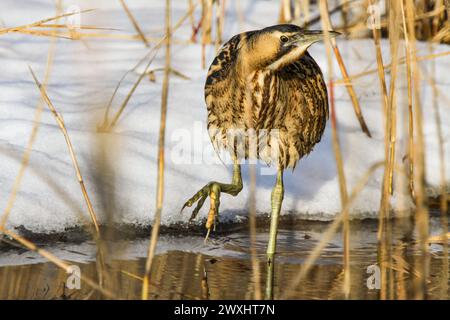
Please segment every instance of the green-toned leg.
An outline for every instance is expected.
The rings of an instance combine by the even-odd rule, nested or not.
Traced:
[[[267,274],[265,299],[273,299],[273,291],[274,269],[274,257],[276,250],[276,245],[278,226],[279,216],[281,209],[283,199],[284,195],[283,176],[283,169],[278,170],[276,185],[272,191],[271,200],[271,220],[269,241],[267,251]]]
[[[206,224],[206,228],[208,229],[208,236],[212,226],[216,224],[216,216],[217,218],[219,213],[220,197],[220,193],[226,193],[235,196],[241,191],[243,187],[241,173],[241,168],[239,164],[235,162],[234,166],[232,184],[226,184],[213,181],[206,185],[201,189],[191,198],[184,204],[182,210],[186,207],[191,207],[196,201],[197,204],[191,215],[190,221],[194,219],[203,205],[205,201],[208,196],[210,197],[210,208]]]

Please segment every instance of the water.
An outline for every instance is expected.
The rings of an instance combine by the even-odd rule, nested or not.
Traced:
[[[250,250],[250,242],[247,227],[238,228],[234,226],[216,233],[206,245],[202,236],[196,233],[190,235],[186,232],[166,231],[161,235],[151,275],[150,297],[154,299],[253,299],[254,287]],[[294,290],[288,290],[311,252],[331,223],[291,220],[283,220],[278,238],[278,253],[276,258],[274,298],[309,299],[343,299],[343,257],[342,234],[339,230],[314,263],[306,277]],[[351,272],[351,299],[379,299],[382,293],[387,298],[402,299],[413,298],[415,293],[414,284],[419,271],[416,267],[420,254],[412,225],[407,221],[392,221],[392,244],[387,269],[388,278],[381,290],[367,288],[367,279],[372,275],[366,271],[370,265],[379,265],[377,238],[377,222],[370,220],[351,222],[350,252]],[[107,240],[105,265],[100,267],[95,243],[89,240],[77,243],[64,242],[41,244],[45,248],[58,256],[79,266],[83,275],[92,279],[102,279],[104,287],[109,290],[118,298],[139,299],[141,292],[141,277],[144,272],[145,259],[148,243],[147,238]],[[83,282],[80,290],[63,288],[68,275],[62,270],[47,262],[35,253],[2,244],[0,252],[0,299],[95,299],[103,297]],[[448,261],[445,257],[442,244],[431,244],[425,262],[430,266],[426,292],[429,299],[446,299],[450,298],[448,286]],[[262,291],[264,291],[265,273],[265,252],[269,230],[265,228],[258,228],[255,247],[260,264]],[[440,226],[438,218],[431,218],[431,234],[439,234]]]

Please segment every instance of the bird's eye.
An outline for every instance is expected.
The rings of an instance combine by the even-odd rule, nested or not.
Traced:
[[[288,41],[288,37],[287,37],[283,35],[280,37],[281,42],[286,43]]]

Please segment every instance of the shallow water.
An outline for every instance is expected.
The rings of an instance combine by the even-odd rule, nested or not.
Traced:
[[[151,299],[253,299],[254,289],[248,229],[231,229],[217,233],[205,244],[202,236],[166,232],[161,235],[151,277]],[[278,253],[276,258],[274,295],[276,299],[283,297],[294,299],[344,299],[342,291],[343,281],[343,257],[342,232],[337,233],[331,242],[326,246],[306,277],[293,291],[287,290],[312,250],[320,240],[330,223],[305,221],[283,221],[278,237]],[[372,275],[366,271],[370,265],[379,265],[377,239],[377,221],[366,220],[351,223],[350,252],[351,274],[351,299],[377,299],[381,297],[399,299],[413,298],[415,294],[414,283],[419,270],[414,267],[421,258],[411,224],[407,221],[392,221],[392,248],[388,259],[387,272],[388,278],[380,290],[367,288],[367,279]],[[139,277],[143,274],[148,240],[143,238],[131,240],[111,240],[106,243],[106,262],[104,267],[100,267],[96,246],[91,240],[78,243],[62,242],[42,245],[57,256],[79,266],[83,275],[92,279],[102,279],[104,287],[112,292],[117,298],[140,299],[141,283]],[[45,261],[35,253],[4,245],[0,252],[0,299],[55,299],[59,298],[80,299],[95,299],[103,297],[83,282],[80,290],[63,288],[68,276],[64,271]],[[448,286],[448,254],[446,261],[442,244],[431,244],[425,262],[429,267],[426,289],[426,299],[446,299],[450,298]],[[256,239],[256,250],[260,262],[262,291],[264,291],[265,273],[264,261],[268,230],[259,227]],[[438,218],[431,218],[431,234],[439,234],[440,226]]]

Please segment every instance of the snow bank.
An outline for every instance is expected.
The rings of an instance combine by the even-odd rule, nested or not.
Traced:
[[[119,79],[145,55],[147,50],[139,41],[119,40],[98,40],[87,38],[82,41],[59,40],[48,89],[49,96],[65,121],[77,155],[87,188],[97,213],[104,222],[109,213],[118,222],[147,225],[153,217],[155,202],[156,161],[160,111],[161,73],[156,72],[156,83],[144,80],[133,96],[113,133],[97,133],[97,127],[102,121],[105,107]],[[203,87],[206,71],[201,68],[201,46],[177,44],[173,48],[173,67],[190,78],[186,80],[176,76],[171,77],[168,116],[165,183],[166,187],[163,217],[164,224],[188,220],[189,211],[182,217],[178,213],[184,201],[210,180],[228,182],[231,178],[231,168],[220,163],[211,148],[205,125],[206,113],[203,98]],[[23,226],[35,232],[53,232],[80,225],[88,216],[63,137],[51,114],[45,109],[29,164],[8,223],[9,227]],[[0,208],[5,208],[32,126],[39,93],[28,71],[28,63],[41,80],[44,75],[49,39],[8,33],[0,37],[0,193]],[[336,87],[336,106],[347,181],[351,189],[372,164],[382,159],[384,147],[382,108],[377,74],[372,74],[354,82],[362,109],[373,136],[370,140],[359,129],[347,92],[343,86]],[[328,125],[322,141],[311,154],[300,162],[295,172],[286,172],[283,214],[291,213],[307,219],[332,219],[340,209],[338,182],[331,142],[331,131]],[[422,96],[427,152],[427,182],[433,187],[440,183],[437,134],[432,103],[433,92],[427,82],[423,82]],[[28,2],[20,10],[14,0],[2,0],[0,17],[6,26],[20,25],[54,15],[54,7],[43,0]],[[376,67],[373,44],[371,40],[338,41],[351,75]],[[99,1],[95,12],[84,15],[82,23],[106,27],[119,28],[121,33],[133,34],[133,28],[117,2]],[[278,6],[275,2],[251,1],[240,3],[245,17],[244,31],[276,23]],[[162,34],[164,1],[150,4],[140,1],[128,1],[143,29],[156,38]],[[381,174],[378,170],[352,206],[352,216],[357,218],[374,216],[379,206]],[[221,213],[229,219],[246,213],[248,188],[235,198],[224,194],[221,200]],[[260,214],[268,213],[270,206],[270,194],[274,179],[273,175],[258,174],[257,209]],[[405,154],[403,119],[407,105],[406,83],[398,81],[399,136],[397,154],[400,160]],[[450,116],[447,98],[437,94],[436,100],[440,109],[446,152],[446,164],[450,163]],[[445,57],[437,59],[436,78],[438,91],[445,94],[450,88],[450,60]],[[126,77],[113,104],[114,112],[118,108],[136,79],[137,72]],[[226,38],[241,30],[232,4],[227,15]],[[327,74],[323,44],[316,44],[309,51]],[[187,1],[174,1],[173,20],[177,21],[185,13]],[[188,20],[175,36],[178,41],[191,36]],[[161,51],[153,63],[153,68],[161,67],[165,61]],[[207,64],[214,58],[214,47],[207,47]],[[418,44],[419,55],[429,54],[426,44]],[[90,8],[88,1],[77,1],[82,9]],[[448,46],[435,46],[435,52],[448,51]],[[425,61],[420,65],[429,72],[429,62]],[[384,51],[388,52],[388,42],[383,42]],[[263,166],[259,166],[259,173],[266,172]],[[450,181],[450,169],[445,180]],[[400,202],[397,193],[393,200]],[[249,178],[245,167],[244,178]],[[412,206],[408,201],[403,206]]]

